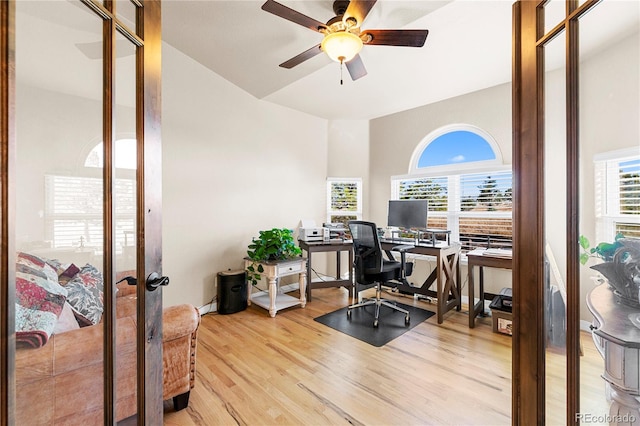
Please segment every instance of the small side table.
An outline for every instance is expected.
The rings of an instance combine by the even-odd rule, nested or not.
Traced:
[[[469,317],[469,328],[475,328],[475,317],[485,315],[485,307],[484,302],[485,298],[484,285],[484,273],[483,268],[488,267],[504,269],[512,269],[512,259],[510,254],[509,257],[493,255],[485,249],[476,249],[467,253],[468,267],[468,295]],[[475,297],[474,293],[475,289],[474,267],[478,266],[479,272],[479,301],[475,303]]]
[[[259,306],[268,310],[271,317],[275,317],[278,310],[298,305],[305,308],[306,302],[306,265],[307,259],[303,258],[299,258],[290,260],[257,262],[258,265],[262,265],[264,270],[263,275],[267,278],[269,287],[267,291],[262,291],[252,294],[252,286],[248,284],[248,305],[254,303]],[[279,293],[278,285],[278,279],[285,276],[293,275],[299,274],[299,289],[300,295],[299,299],[293,297],[283,293]],[[250,259],[245,258],[245,268],[254,262]]]

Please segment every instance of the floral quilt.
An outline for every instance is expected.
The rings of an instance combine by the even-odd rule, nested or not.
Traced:
[[[24,253],[18,253],[16,265],[16,340],[17,344],[33,347],[40,347],[45,344],[53,333],[56,323],[61,312],[67,296],[67,290],[58,283],[57,272],[43,259],[36,256]]]

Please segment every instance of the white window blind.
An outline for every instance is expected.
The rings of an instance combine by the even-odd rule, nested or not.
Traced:
[[[595,196],[596,201],[595,210],[597,222],[596,238],[600,241],[612,240],[616,234],[621,233],[627,237],[640,237],[640,155],[630,151],[620,151],[602,154],[596,157],[594,166],[595,170]]]
[[[392,179],[392,199],[427,199],[429,203],[428,228],[451,229],[452,240],[461,242],[465,251],[478,247],[490,247],[511,246],[512,234],[512,171],[496,171],[479,173],[433,177],[404,177]]]
[[[327,221],[331,223],[342,223],[346,224],[349,220],[358,220],[362,218],[362,180],[358,178],[329,178],[327,181]]]
[[[45,175],[45,214],[46,238],[52,241],[54,248],[67,247],[83,245],[92,247],[101,252],[103,244],[103,195],[102,178],[71,176]],[[125,234],[133,232],[135,224],[135,179],[116,179],[114,204],[115,208],[115,238],[117,252],[125,243]]]
[[[408,199],[424,199],[428,201],[428,210],[434,212],[445,212],[448,208],[448,179],[445,177],[422,177],[424,178],[406,179],[398,181],[397,199],[403,200]]]

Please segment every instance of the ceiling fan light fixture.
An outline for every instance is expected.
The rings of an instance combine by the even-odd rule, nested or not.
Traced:
[[[321,42],[321,49],[333,60],[341,63],[350,61],[360,52],[363,46],[363,41],[356,35],[350,32],[343,31],[327,34]]]

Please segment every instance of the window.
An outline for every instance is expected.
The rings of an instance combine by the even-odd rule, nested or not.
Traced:
[[[97,177],[94,169],[102,168],[103,146],[101,141],[90,152],[85,159],[84,166],[80,175],[73,176],[57,175],[45,175],[45,216],[46,238],[52,242],[54,248],[81,246],[90,247],[101,253],[103,245],[103,183],[102,176]],[[129,236],[135,232],[136,201],[135,196],[135,176],[136,160],[135,139],[121,139],[116,142],[115,161],[119,176],[124,176],[115,180],[115,232],[116,252],[120,254],[123,246],[127,245]]]
[[[418,146],[412,157],[409,175],[392,177],[392,199],[428,199],[429,205],[428,228],[450,229],[452,241],[460,241],[465,251],[478,247],[510,247],[512,239],[512,173],[509,167],[502,165],[501,155],[496,143],[487,133],[469,125],[452,125],[437,130],[425,138]]]
[[[343,223],[345,226],[349,220],[360,220],[362,217],[362,180],[358,178],[327,178],[327,221],[330,223]]]
[[[595,159],[596,217],[597,224],[596,237],[598,241],[607,241],[612,240],[616,234],[621,233],[627,237],[640,237],[640,154],[637,149],[610,152],[598,155]]]

